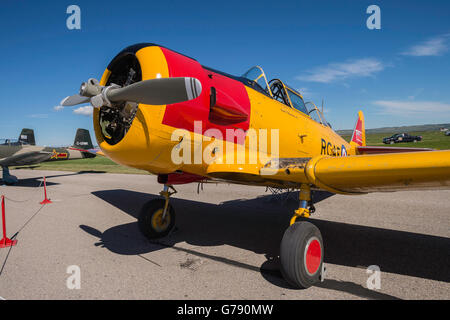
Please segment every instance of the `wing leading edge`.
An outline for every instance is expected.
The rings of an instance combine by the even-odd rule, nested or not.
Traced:
[[[312,158],[290,159],[280,159],[279,168],[273,169],[256,165],[239,165],[213,164],[209,166],[208,173],[210,177],[223,179],[235,182],[242,183],[270,185],[272,183],[277,183],[281,185],[298,185],[304,183],[308,183],[322,189],[336,193],[351,194],[385,191],[436,189],[450,189],[450,150],[445,151],[431,151],[379,154],[359,155],[344,157],[319,156]]]
[[[361,193],[383,191],[395,191],[409,189],[450,189],[450,150],[444,151],[427,151],[423,152],[363,155],[344,157],[320,157],[311,159],[305,167],[305,174],[310,182],[319,186],[344,193]]]

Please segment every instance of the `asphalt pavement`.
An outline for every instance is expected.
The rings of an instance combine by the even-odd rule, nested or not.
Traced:
[[[348,196],[319,192],[315,193],[316,211],[310,220],[321,229],[325,245],[326,276],[324,282],[305,290],[291,289],[279,272],[279,245],[293,211],[298,204],[297,193],[273,194],[264,188],[225,184],[194,184],[179,186],[171,201],[176,213],[176,229],[166,238],[150,242],[138,230],[136,218],[145,202],[157,197],[162,188],[154,176],[92,172],[79,173],[55,171],[12,170],[21,181],[15,186],[0,186],[0,193],[6,196],[7,235],[18,240],[17,246],[0,249],[0,298],[9,299],[299,299],[450,299],[450,191],[415,191]],[[374,274],[368,266],[379,266],[380,289],[368,289],[368,280]],[[53,203],[43,206],[38,203],[44,199],[42,176],[47,176],[47,193]]]

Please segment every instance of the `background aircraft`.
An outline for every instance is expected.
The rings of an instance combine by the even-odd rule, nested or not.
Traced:
[[[450,151],[414,150],[407,148],[366,147],[364,117],[360,111],[350,144],[335,133],[320,110],[312,103],[305,103],[301,94],[278,79],[268,81],[262,68],[256,66],[239,78],[204,66],[194,59],[155,44],[143,43],[128,47],[118,54],[107,67],[100,82],[92,79],[82,84],[79,94],[65,98],[61,104],[67,106],[90,102],[94,108],[93,120],[97,141],[104,154],[118,163],[158,174],[158,181],[163,184],[162,199],[153,200],[144,205],[138,221],[141,231],[150,239],[166,236],[175,225],[175,213],[168,200],[174,192],[173,185],[206,180],[218,180],[241,184],[267,186],[278,188],[298,188],[300,204],[293,216],[282,240],[280,250],[281,270],[286,280],[295,287],[306,288],[319,281],[322,271],[324,252],[322,237],[318,228],[305,220],[314,210],[312,190],[319,189],[341,194],[354,195],[370,192],[415,189],[450,188]],[[279,133],[278,149],[270,138],[265,148],[252,143],[252,133],[259,134],[273,130]],[[194,161],[197,153],[211,157],[212,161]],[[174,154],[182,154],[183,161],[174,161]],[[229,130],[243,135],[226,136]],[[182,132],[174,139],[175,132]],[[200,122],[200,128],[196,127],[196,121]],[[241,157],[246,161],[235,161]],[[255,163],[248,159],[258,159]]]
[[[93,147],[89,131],[85,129],[77,129],[73,148],[49,147],[35,146],[34,130],[30,129],[23,129],[17,142],[7,139],[0,143],[0,165],[3,170],[3,183],[10,185],[18,182],[17,178],[9,173],[9,166],[17,166],[32,165],[47,161],[52,161],[69,160],[95,157],[95,155],[81,150],[85,150],[92,149]]]

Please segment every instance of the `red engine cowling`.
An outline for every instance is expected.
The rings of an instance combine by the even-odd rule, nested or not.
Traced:
[[[250,101],[247,92],[243,83],[201,65],[195,60],[165,48],[161,48],[164,54],[169,68],[169,73],[171,77],[194,77],[200,80],[202,84],[202,94],[196,99],[180,103],[169,105],[166,109],[163,120],[163,124],[185,129],[189,131],[194,131],[194,121],[202,121],[202,128],[203,132],[211,128],[219,129],[225,138],[226,129],[232,128],[247,131],[249,127],[250,115]]]

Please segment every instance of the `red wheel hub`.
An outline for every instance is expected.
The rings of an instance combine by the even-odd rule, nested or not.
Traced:
[[[305,248],[305,256],[304,258],[306,270],[310,275],[314,275],[318,270],[321,262],[321,258],[322,252],[321,245],[318,239],[314,237],[309,240]]]

